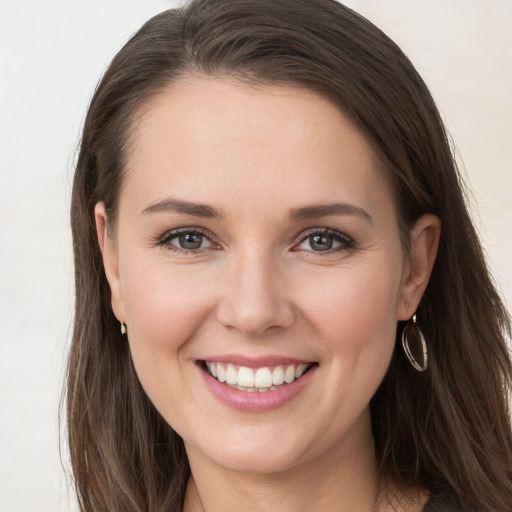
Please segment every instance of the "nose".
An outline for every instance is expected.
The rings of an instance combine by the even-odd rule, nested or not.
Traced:
[[[256,254],[249,255],[245,254],[230,263],[226,278],[222,287],[222,296],[217,311],[217,317],[220,323],[228,328],[237,330],[249,336],[259,336],[289,327],[293,324],[295,315],[294,309],[285,282],[286,278],[282,268],[271,258]]]

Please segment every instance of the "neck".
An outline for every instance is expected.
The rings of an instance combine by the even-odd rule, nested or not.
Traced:
[[[195,512],[238,511],[243,503],[243,509],[248,512],[258,512],[264,510],[277,510],[285,512],[300,510],[335,510],[339,512],[372,512],[386,510],[377,504],[379,491],[379,476],[376,467],[373,439],[369,423],[365,435],[359,437],[356,443],[340,440],[339,445],[318,456],[305,461],[293,467],[277,472],[260,474],[244,473],[217,466],[201,457],[187,446],[192,473],[186,493],[184,512]]]

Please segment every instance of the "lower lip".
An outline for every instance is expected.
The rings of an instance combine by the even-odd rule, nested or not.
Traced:
[[[284,385],[276,389],[263,392],[256,391],[252,392],[242,391],[231,387],[220,382],[209,374],[203,367],[199,365],[200,370],[204,381],[211,392],[220,402],[229,407],[237,410],[251,412],[264,412],[279,408],[283,406],[295,398],[308,384],[312,378],[318,366],[314,365],[301,377],[292,383]]]

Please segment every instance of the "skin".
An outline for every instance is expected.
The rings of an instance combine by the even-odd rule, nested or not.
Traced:
[[[278,86],[252,87],[227,78],[192,77],[168,88],[143,109],[136,121],[121,195],[114,241],[107,234],[108,219],[102,202],[95,207],[98,237],[112,294],[112,307],[118,319],[128,325],[128,339],[136,371],[147,394],[168,423],[183,437],[192,469],[184,510],[238,510],[261,511],[323,510],[352,511],[386,510],[390,503],[376,499],[379,489],[368,403],[385,375],[394,347],[397,321],[411,318],[426,288],[436,254],[441,223],[431,214],[420,218],[410,233],[410,258],[401,247],[395,209],[387,183],[378,170],[372,148],[348,119],[326,99],[304,89]],[[218,401],[205,385],[197,362],[220,354],[279,355],[318,363],[302,393],[282,406],[266,412],[238,411]],[[170,199],[210,205],[223,216],[216,218],[195,215],[153,205]],[[207,233],[199,249],[184,253],[172,231],[181,228]],[[309,205],[350,204],[335,214],[318,212],[313,217],[295,218],[290,213]],[[422,510],[423,494],[397,494],[395,510]],[[335,236],[331,250],[317,251],[308,235],[329,228]]]

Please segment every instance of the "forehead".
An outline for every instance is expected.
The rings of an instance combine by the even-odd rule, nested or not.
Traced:
[[[177,194],[186,199],[222,202],[226,195],[242,194],[248,199],[288,202],[298,201],[321,202],[341,200],[355,195],[361,203],[373,202],[379,194],[390,200],[390,194],[381,174],[372,148],[356,127],[332,102],[313,92],[299,87],[277,86],[252,86],[227,78],[203,78],[187,78],[167,88],[142,108],[134,123],[126,170],[126,187],[149,201],[160,196]]]

